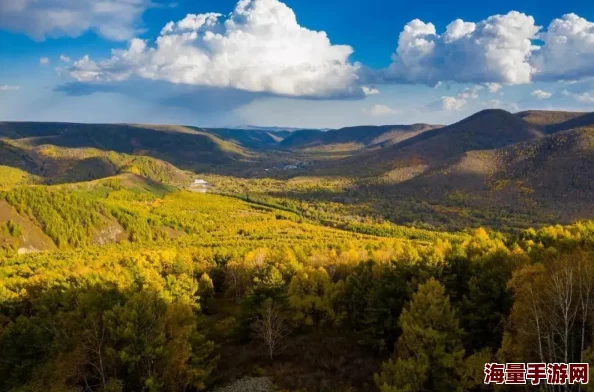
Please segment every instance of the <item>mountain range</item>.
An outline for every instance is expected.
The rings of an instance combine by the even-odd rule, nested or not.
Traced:
[[[490,108],[448,126],[425,124],[351,127],[333,130],[309,130],[250,127],[244,129],[224,128],[205,128],[171,125],[42,123],[22,122],[0,122],[0,166],[3,171],[0,187],[26,183],[55,184],[94,180],[127,173],[143,176],[150,180],[183,187],[196,173],[238,176],[244,178],[349,178],[351,185],[341,190],[371,204],[389,201],[406,209],[405,199],[440,207],[439,215],[458,214],[463,221],[465,211],[480,211],[484,214],[519,214],[540,216],[535,223],[553,218],[563,222],[594,216],[594,113],[547,111],[527,111],[514,114],[503,110]],[[333,200],[344,201],[346,196],[338,192]],[[306,200],[309,195],[293,195]],[[393,214],[389,219],[399,221]]]

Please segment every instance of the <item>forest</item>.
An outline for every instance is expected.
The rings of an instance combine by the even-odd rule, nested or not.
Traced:
[[[589,363],[594,357],[594,222],[592,172],[594,157],[594,118],[591,114],[563,112],[484,110],[452,125],[357,127],[327,131],[313,130],[208,129],[171,125],[32,123],[0,122],[0,392],[135,392],[140,391],[207,392],[362,392],[589,391],[592,384],[521,386],[485,384],[485,365],[512,363]],[[195,180],[207,185],[205,193],[192,192]]]
[[[494,386],[484,385],[484,364],[494,362],[589,362],[594,354],[594,221],[505,232],[481,228],[452,232],[441,232],[374,221],[344,224],[344,218],[327,210],[318,216],[273,200],[260,200],[249,195],[200,194],[120,177],[62,186],[18,186],[4,189],[0,196],[21,221],[9,220],[0,225],[0,391],[383,391],[492,391]],[[35,222],[56,246],[42,252],[20,252],[28,222]],[[592,390],[590,385],[548,386],[548,390]],[[515,390],[502,384],[496,390]]]

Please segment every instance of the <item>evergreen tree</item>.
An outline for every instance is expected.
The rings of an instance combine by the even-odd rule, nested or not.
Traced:
[[[429,279],[425,284],[421,284],[410,303],[406,306],[401,315],[399,321],[402,333],[396,344],[395,358],[383,364],[382,373],[375,375],[375,381],[382,392],[411,392],[425,390],[435,391],[440,390],[456,391],[459,387],[459,375],[463,367],[464,350],[461,343],[462,331],[458,325],[458,321],[442,285],[434,279]]]

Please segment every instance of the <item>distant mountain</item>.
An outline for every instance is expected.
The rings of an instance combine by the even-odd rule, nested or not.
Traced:
[[[441,127],[437,125],[421,124],[415,124],[411,125],[360,126],[325,131],[315,130],[303,130],[295,131],[280,143],[281,147],[289,149],[348,150],[355,150],[367,147],[376,146],[380,146],[384,147],[412,137],[433,129]]]
[[[29,183],[69,183],[132,174],[157,182],[182,185],[189,183],[192,172],[236,175],[246,178],[289,178],[301,176],[338,176],[375,184],[382,198],[430,200],[447,203],[460,191],[465,203],[476,208],[489,208],[500,205],[521,211],[536,211],[534,205],[553,214],[561,200],[568,217],[588,216],[594,196],[594,113],[529,111],[513,114],[503,110],[492,109],[482,111],[452,125],[444,126],[423,124],[349,127],[335,130],[292,130],[209,128],[163,125],[38,123],[0,122],[0,186],[8,186]]]
[[[363,175],[376,175],[395,170],[394,175],[403,180],[415,175],[429,167],[450,158],[468,151],[499,148],[526,140],[543,137],[544,132],[537,127],[528,123],[518,116],[503,110],[493,109],[479,112],[457,123],[443,127],[425,129],[417,134],[383,148],[347,158],[340,165],[336,165],[335,169],[346,170]]]
[[[542,132],[536,127],[507,111],[498,109],[492,109],[479,112],[461,121],[446,127],[435,129],[404,141],[395,145],[394,149],[409,149],[413,152],[429,159],[443,159],[467,151],[497,148],[543,136]]]
[[[256,129],[242,129],[220,128],[210,128],[200,129],[196,128],[196,129],[208,132],[226,141],[234,143],[245,148],[248,148],[256,150],[263,149],[267,149],[277,147],[278,143],[291,134],[291,131],[277,130],[279,131]]]
[[[314,145],[318,145],[323,144],[324,136],[325,132],[320,130],[299,130],[293,132],[280,142],[280,146],[284,148],[291,149],[302,148]]]
[[[33,147],[46,145],[69,148],[94,148],[104,151],[109,151],[134,155],[144,155],[168,161],[181,167],[191,168],[198,165],[225,164],[244,159],[251,154],[248,148],[239,144],[232,138],[225,140],[224,132],[214,133],[189,127],[125,124],[91,124],[57,123],[7,122],[0,122],[0,138],[17,141],[24,147]]]

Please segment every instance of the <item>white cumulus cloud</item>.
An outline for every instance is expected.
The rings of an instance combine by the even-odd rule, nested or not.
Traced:
[[[594,24],[575,14],[566,14],[561,18],[553,20],[546,31],[539,36],[545,44],[534,56],[533,61],[535,69],[535,76],[541,79],[550,80],[572,80],[590,76],[594,76]]]
[[[385,81],[399,83],[419,83],[434,86],[442,82],[474,83],[486,85],[491,93],[497,92],[503,84],[523,84],[538,80],[545,81],[575,81],[594,76],[594,23],[574,14],[567,14],[550,22],[546,30],[535,24],[534,17],[515,11],[502,15],[494,15],[476,23],[459,19],[451,22],[443,33],[438,33],[434,24],[416,19],[408,23],[401,32],[391,66],[384,70],[382,75]]]
[[[351,95],[363,96],[364,92],[357,84],[359,64],[348,62],[353,50],[349,45],[332,45],[325,32],[313,31],[299,25],[293,10],[278,0],[240,0],[235,9],[226,19],[214,13],[187,16],[181,21],[167,23],[154,45],[144,40],[133,38],[126,50],[113,50],[111,58],[95,62],[87,56],[75,62],[69,69],[70,75],[80,82],[104,82],[125,80],[134,77],[188,85],[229,88],[253,92],[273,93],[277,95],[323,97]]]
[[[483,86],[479,85],[473,85],[475,86],[465,88],[460,92],[458,93],[457,97],[461,99],[476,99],[479,97],[479,93],[483,88]]]
[[[540,100],[548,99],[552,97],[553,94],[549,92],[539,89],[535,90],[534,90],[530,95]]]
[[[134,36],[139,30],[139,24],[141,16],[145,10],[154,4],[149,0],[0,0],[0,27],[11,31],[24,33],[36,40],[43,40],[48,37],[57,37],[62,36],[77,37],[90,29],[109,40],[125,40]]]
[[[409,83],[423,83],[434,86],[441,81],[448,81],[464,83],[504,83],[511,84],[528,83],[531,78],[532,67],[529,60],[534,48],[533,42],[540,28],[536,26],[533,17],[514,11],[505,15],[495,15],[477,23],[467,22],[458,19],[449,24],[444,33],[438,34],[434,25],[417,19],[408,23],[400,34],[396,52],[393,57],[393,63],[385,72],[386,79],[390,81]]]
[[[67,56],[63,55],[60,56],[60,61],[65,63],[69,63],[71,62],[71,58]]]
[[[50,59],[47,57],[41,57],[39,60],[39,64],[42,65],[46,65],[50,64]]]

